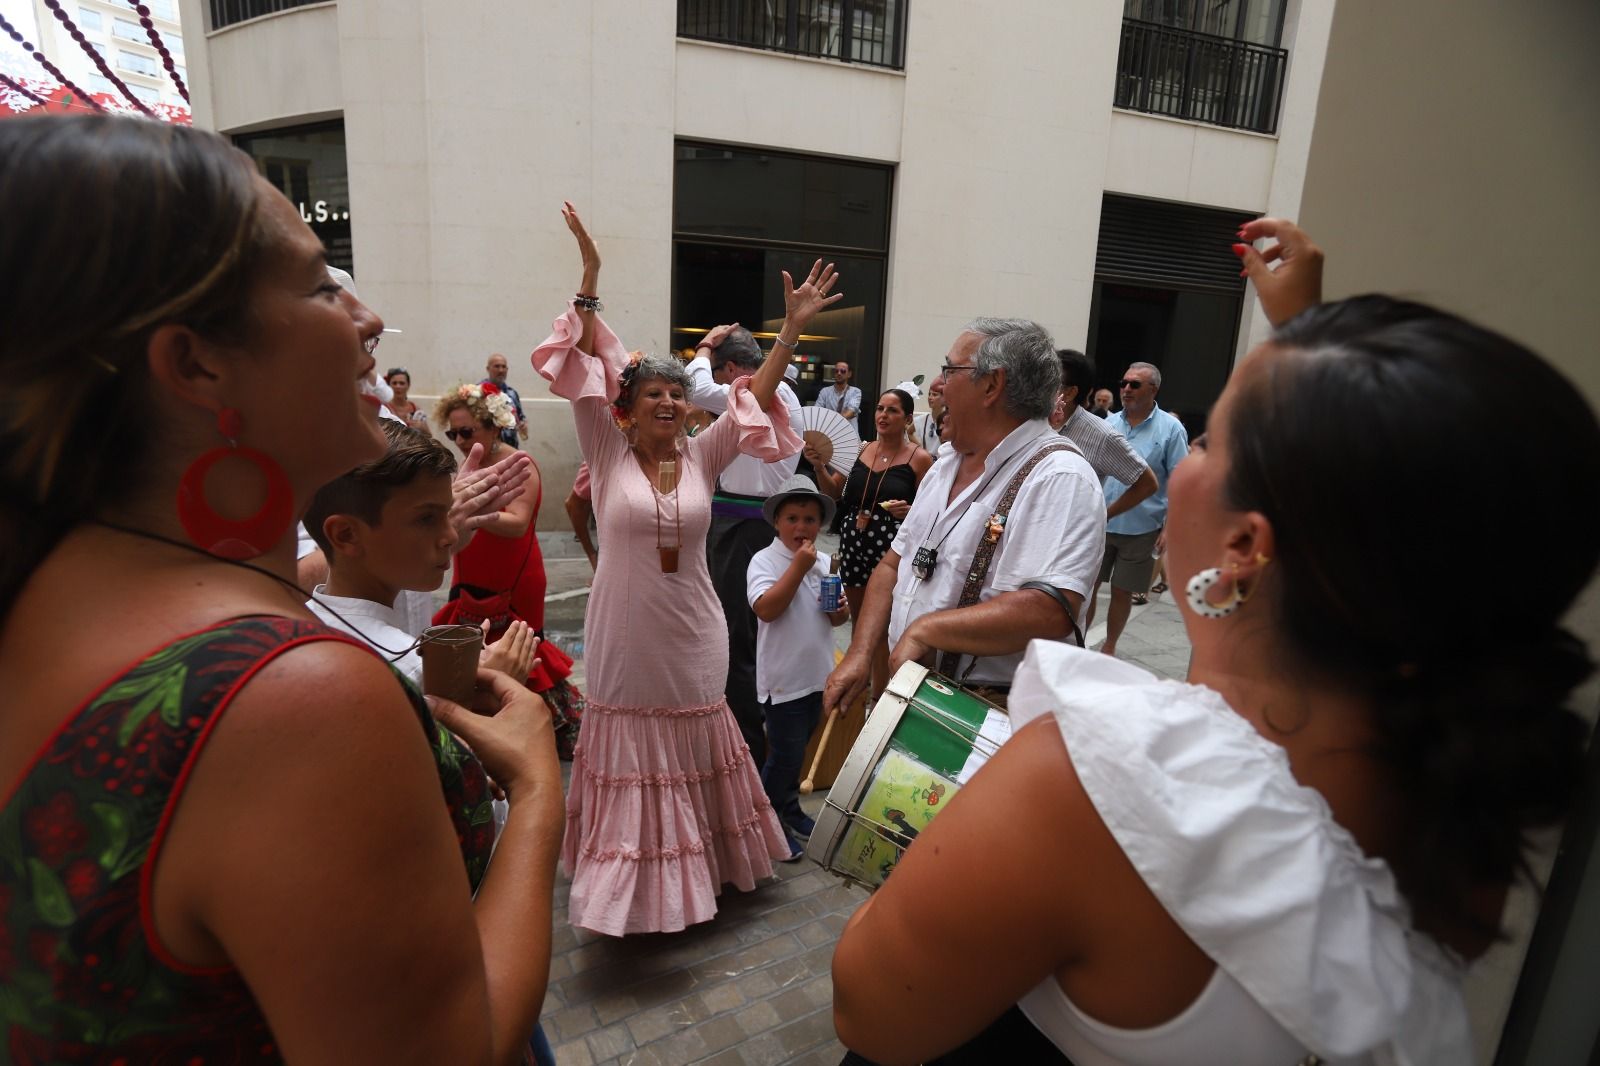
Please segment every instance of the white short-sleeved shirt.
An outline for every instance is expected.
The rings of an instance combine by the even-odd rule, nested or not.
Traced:
[[[829,574],[830,556],[819,552],[815,563],[803,579],[787,609],[774,622],[758,621],[756,660],[756,686],[759,699],[776,703],[787,702],[821,691],[833,666],[832,624],[819,605],[822,578]],[[747,569],[747,595],[751,606],[787,572],[794,557],[794,552],[777,540],[754,555]]]
[[[401,610],[408,598],[427,597],[428,593],[401,592],[394,609],[370,600],[330,595],[324,585],[317,585],[306,605],[325,625],[361,640],[389,662],[421,692],[423,682],[423,669],[420,654],[412,645],[417,637],[400,628],[407,622]],[[497,842],[509,813],[508,800],[496,799],[491,804]],[[401,649],[409,649],[397,657]]]
[[[947,504],[962,458],[952,447],[941,448],[891,546],[900,557],[889,630],[891,648],[914,620],[927,612],[956,608],[978,546],[1010,480],[1029,458],[1046,446],[1064,440],[1042,419],[1024,423],[1000,442],[986,457],[982,474]],[[1035,579],[1088,599],[1100,567],[1105,541],[1105,500],[1097,475],[1074,445],[1045,457],[1028,476],[1015,499],[978,597],[980,603]],[[979,659],[970,676],[971,683],[1009,683],[1022,658],[1020,653]],[[937,563],[928,581],[920,580],[912,569],[918,548],[937,548]]]
[[[1198,999],[1175,1018],[1143,1031],[1114,1028],[1088,1017],[1069,1001],[1052,975],[1018,1002],[1030,1021],[1077,1064],[1133,1066],[1226,1062],[1247,1066],[1290,1066],[1312,1051],[1330,1066],[1439,1065],[1474,1062],[1459,963],[1411,924],[1409,909],[1386,862],[1364,854],[1318,792],[1298,784],[1283,749],[1265,738],[1211,689],[1160,679],[1130,663],[1054,642],[1034,641],[1016,678],[1008,708],[1017,733],[1037,717],[1053,717],[1078,778],[1107,828],[1151,892],[1190,939],[1216,963],[1218,969]]]
[[[799,460],[799,451],[792,455],[770,462],[742,454],[736,457],[719,476],[719,485],[723,491],[746,496],[765,498],[780,490],[785,481],[795,473]],[[730,386],[714,382],[710,361],[706,356],[698,355],[686,366],[691,382],[687,397],[691,403],[719,417],[726,411]],[[802,409],[797,396],[785,380],[779,383],[776,393],[777,401],[784,404],[789,413],[791,425],[799,425]]]
[[[371,647],[394,666],[420,690],[422,685],[422,660],[417,650],[411,647],[417,637],[405,630],[405,619],[398,609],[368,600],[327,594],[325,585],[318,584],[306,606],[327,626],[350,635]],[[394,657],[404,649],[404,655]]]

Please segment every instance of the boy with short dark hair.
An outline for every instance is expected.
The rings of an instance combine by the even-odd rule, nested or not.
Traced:
[[[382,428],[390,444],[386,455],[358,467],[317,491],[305,516],[304,524],[328,561],[328,581],[316,587],[307,605],[325,624],[356,637],[379,652],[420,688],[422,676],[421,657],[413,647],[417,635],[408,631],[394,606],[401,590],[431,591],[437,588],[448,571],[458,535],[449,518],[455,460],[447,448],[432,438],[395,421],[383,420]],[[527,676],[534,644],[532,631],[519,621],[494,645],[484,650],[483,665],[522,680]]]
[[[833,518],[834,500],[823,494],[804,476],[796,475],[765,501],[762,514],[778,532],[775,541],[753,557],[747,570],[747,596],[757,617],[756,688],[764,710],[768,752],[761,776],[768,797],[789,834],[790,862],[803,854],[794,837],[808,838],[814,825],[799,806],[798,785],[806,746],[820,716],[823,686],[833,666],[832,628],[848,620],[848,608],[842,604],[830,614],[820,610],[821,580],[829,574],[829,557],[816,551],[815,539]]]

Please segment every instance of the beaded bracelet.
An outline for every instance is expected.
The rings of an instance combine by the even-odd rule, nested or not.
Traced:
[[[598,296],[579,293],[574,296],[574,305],[588,312],[598,312],[603,310],[604,306]]]

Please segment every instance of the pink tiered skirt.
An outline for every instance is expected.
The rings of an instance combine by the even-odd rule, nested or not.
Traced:
[[[773,873],[772,860],[788,857],[787,839],[760,783],[759,775],[725,700],[695,708],[618,707],[590,701],[573,763],[562,862],[572,881],[568,915],[573,926],[609,935],[678,931],[716,916],[716,898],[725,882],[747,892]]]

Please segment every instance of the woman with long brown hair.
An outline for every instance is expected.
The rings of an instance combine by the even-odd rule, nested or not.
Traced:
[[[376,406],[361,396],[382,321],[330,278],[322,246],[292,205],[219,136],[197,130],[100,115],[11,119],[0,124],[0,322],[0,374],[8,392],[0,413],[0,685],[7,694],[0,737],[0,985],[7,994],[0,1043],[18,1061],[517,1062],[524,1054],[547,986],[553,869],[561,831],[561,786],[547,713],[534,695],[492,671],[479,674],[482,716],[440,700],[428,705],[369,649],[316,623],[295,583],[294,522],[318,487],[385,450]],[[511,812],[491,865],[471,828],[487,810],[486,768],[510,797]],[[44,255],[70,269],[37,269]]]

